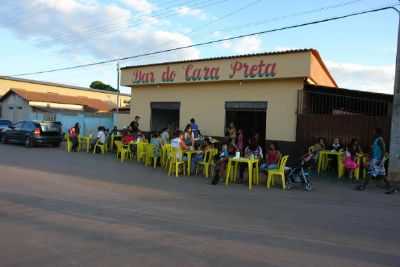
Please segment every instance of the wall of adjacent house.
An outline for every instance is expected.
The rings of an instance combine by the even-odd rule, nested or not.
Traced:
[[[132,118],[129,112],[127,113],[116,113],[115,111],[114,116],[114,126],[117,126],[118,129],[122,129],[125,128],[131,123],[132,119]]]
[[[15,122],[23,120],[31,120],[32,109],[26,101],[17,95],[13,94],[9,95],[6,99],[5,98],[1,104],[1,118],[7,120],[11,120],[9,121]]]
[[[112,129],[113,125],[113,118],[112,113],[100,114],[84,112],[85,113],[77,113],[65,111],[58,111],[55,116],[56,120],[61,122],[63,126],[63,131],[66,132],[73,126],[78,122],[81,127],[81,135],[90,135],[88,134],[96,135],[98,126],[104,126],[105,128]]]
[[[19,89],[36,92],[45,93],[49,92],[67,95],[80,96],[111,102],[116,105],[117,101],[117,94],[113,93],[104,92],[87,90],[81,89],[70,88],[59,86],[42,84],[19,81],[4,79],[0,78],[0,97],[6,93],[11,89]],[[129,106],[130,96],[124,95],[120,95],[119,99],[120,107],[125,107]]]

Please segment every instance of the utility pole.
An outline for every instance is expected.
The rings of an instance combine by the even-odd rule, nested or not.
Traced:
[[[117,64],[117,107],[116,109],[117,113],[119,112],[119,108],[120,96],[120,66],[118,61]]]
[[[394,93],[392,109],[391,137],[390,138],[390,156],[388,176],[391,181],[396,182],[400,182],[400,11],[396,8],[392,7],[397,12],[398,16],[398,33],[397,46],[396,59],[395,72]]]

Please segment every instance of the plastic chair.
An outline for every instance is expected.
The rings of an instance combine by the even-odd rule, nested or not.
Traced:
[[[144,142],[140,142],[138,143],[137,144],[137,149],[136,158],[138,162],[144,161],[143,162],[146,160],[146,143]]]
[[[175,148],[172,148],[169,155],[169,166],[168,173],[169,177],[174,171],[176,177],[179,177],[179,171],[182,166],[182,171],[185,176],[185,170],[186,170],[185,166],[185,162],[177,155],[182,155],[182,151],[179,150]]]
[[[67,152],[72,152],[72,147],[73,145],[71,140],[67,134],[66,136],[66,143],[67,141],[66,146]]]
[[[103,155],[104,153],[105,155],[106,149],[106,144],[102,144],[98,141],[97,140],[93,150],[93,154],[95,154],[97,150],[98,147]]]
[[[153,167],[155,168],[157,167],[158,157],[155,157],[154,152],[155,146],[152,144],[146,144],[146,153],[145,158],[146,156],[145,165],[147,166],[151,166],[153,162]]]
[[[285,178],[285,169],[288,158],[288,156],[287,155],[282,157],[278,169],[268,170],[267,185],[268,190],[271,186],[272,185],[274,185],[274,178],[275,176],[279,176],[281,179],[282,184],[282,188],[284,191],[286,187]]]
[[[115,143],[114,143],[117,150],[116,153],[117,158],[120,158],[122,163],[125,159],[132,159],[132,152],[129,146],[127,145],[122,145],[124,144],[120,141],[115,141]]]
[[[162,149],[162,159],[161,157],[162,162],[162,166],[167,170],[168,170],[169,166],[170,157],[172,148],[172,145],[170,144],[165,144]]]
[[[198,174],[199,169],[201,166],[203,170],[203,174],[205,177],[209,177],[209,172],[210,168],[213,163],[213,158],[214,160],[215,155],[217,155],[218,151],[217,149],[211,149],[207,151],[206,152],[202,161],[198,162],[197,161],[196,170],[196,174]]]

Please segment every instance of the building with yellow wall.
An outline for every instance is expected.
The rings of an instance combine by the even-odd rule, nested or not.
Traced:
[[[249,135],[257,132],[262,139],[292,143],[296,141],[297,110],[299,91],[303,90],[305,84],[321,85],[331,87],[337,87],[336,83],[323,62],[318,52],[313,49],[287,51],[215,58],[127,67],[121,69],[121,85],[132,87],[131,117],[141,116],[141,129],[145,131],[154,131],[168,126],[183,129],[191,118],[195,118],[203,135],[218,136],[224,136],[227,127],[230,122],[234,122],[237,129],[241,128]]]

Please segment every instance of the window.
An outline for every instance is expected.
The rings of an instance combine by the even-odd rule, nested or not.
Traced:
[[[24,122],[18,122],[13,125],[16,130],[18,129],[22,129]]]
[[[13,110],[15,108],[13,106],[9,106],[9,110]]]
[[[27,131],[32,131],[36,128],[34,124],[31,122],[25,122],[23,125],[23,129]]]
[[[43,120],[48,121],[56,121],[56,114],[54,113],[44,113],[43,116]]]

